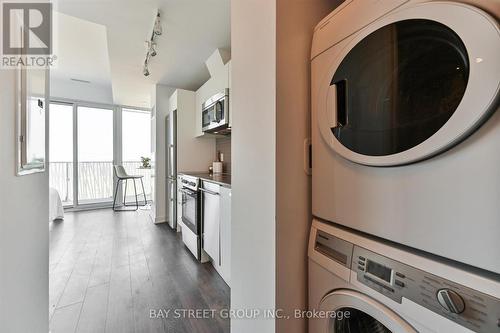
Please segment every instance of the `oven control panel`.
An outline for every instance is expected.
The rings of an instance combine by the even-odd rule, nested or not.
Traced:
[[[464,286],[404,264],[355,245],[353,252],[351,268],[357,273],[357,280],[399,303],[405,298],[476,332],[500,332],[500,299],[495,298]]]
[[[182,186],[193,190],[196,191],[198,190],[199,182],[199,178],[185,175],[183,175],[182,174],[181,179]]]

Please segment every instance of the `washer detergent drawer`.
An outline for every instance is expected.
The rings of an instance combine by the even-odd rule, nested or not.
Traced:
[[[354,246],[352,261],[352,270],[356,272],[358,281],[399,303],[405,298],[410,300],[436,313],[476,332],[496,332],[500,330],[498,323],[500,319],[500,299],[495,298],[464,286],[388,258],[358,246]]]

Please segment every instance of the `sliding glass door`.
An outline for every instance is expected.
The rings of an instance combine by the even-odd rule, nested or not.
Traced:
[[[114,158],[113,121],[113,109],[77,106],[77,128],[78,138],[77,142],[78,176],[78,200],[79,204],[91,204],[107,202],[111,202],[113,198],[113,162]]]
[[[51,103],[50,105],[49,130],[49,150],[50,154],[49,159],[50,187],[58,191],[62,202],[64,206],[69,207],[74,205],[73,158],[73,142],[74,133],[73,128],[73,104]]]
[[[57,191],[65,207],[94,206],[102,206],[112,202],[114,181],[113,172],[113,161],[117,160],[114,155],[115,145],[120,143],[114,137],[115,119],[113,107],[98,106],[67,102],[50,102],[49,152],[50,178],[50,186]]]
[[[64,206],[77,208],[84,207],[89,208],[110,206],[113,200],[114,189],[115,183],[113,169],[113,164],[122,164],[129,174],[142,175],[146,194],[150,199],[152,191],[152,170],[150,166],[144,166],[142,158],[151,158],[151,111],[77,102],[59,102],[51,101],[50,106],[50,126],[49,130],[50,148],[49,154],[50,176],[50,186],[58,191]],[[127,193],[128,200],[135,199],[133,191],[129,186]],[[138,186],[137,190],[141,195],[142,187]],[[119,189],[119,197],[123,194],[123,189]]]

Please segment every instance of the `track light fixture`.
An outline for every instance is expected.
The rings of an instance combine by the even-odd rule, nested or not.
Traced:
[[[159,10],[158,9],[155,19],[152,33],[150,39],[146,41],[146,47],[147,51],[146,56],[143,67],[143,75],[147,77],[150,75],[149,67],[149,63],[152,57],[155,57],[157,54],[157,47],[156,38],[161,35],[162,35],[163,31],[160,19],[161,17]]]
[[[160,20],[160,14],[158,10],[158,12],[155,21],[153,33],[158,36],[162,34],[162,28]]]
[[[156,43],[151,41],[146,41],[146,45],[147,53],[148,51],[152,58],[153,57],[157,55],[156,47]]]

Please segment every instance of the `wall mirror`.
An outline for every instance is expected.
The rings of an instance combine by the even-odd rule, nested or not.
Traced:
[[[45,99],[46,95],[47,69],[19,68],[17,78],[17,134],[17,175],[24,175],[39,172],[44,172],[46,167],[46,114],[47,104]]]

